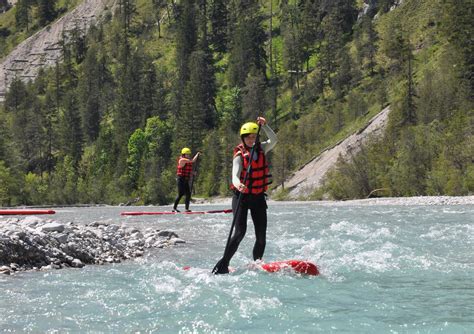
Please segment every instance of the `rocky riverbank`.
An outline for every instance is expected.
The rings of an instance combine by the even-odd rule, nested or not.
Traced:
[[[101,222],[93,222],[87,225],[82,225],[71,222],[64,224],[48,219],[42,219],[34,216],[30,216],[22,219],[14,218],[0,220],[0,274],[11,274],[19,271],[57,269],[72,267],[79,268],[87,264],[96,264],[117,263],[123,260],[142,256],[146,248],[163,248],[186,242],[174,232],[147,228],[144,232],[136,228]]]

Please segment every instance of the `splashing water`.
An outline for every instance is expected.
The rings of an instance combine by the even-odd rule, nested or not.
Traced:
[[[2,296],[0,300],[0,330],[21,332],[123,332],[240,333],[302,333],[306,332],[371,333],[438,333],[470,333],[474,327],[474,206],[349,206],[297,203],[270,203],[265,261],[304,259],[317,263],[322,275],[318,277],[303,277],[286,272],[272,274],[249,268],[254,238],[251,221],[245,238],[230,265],[238,269],[231,275],[213,276],[210,271],[223,252],[232,217],[228,215],[119,217],[120,207],[60,209],[54,219],[63,222],[72,221],[84,223],[100,220],[144,228],[171,229],[188,242],[178,247],[150,251],[145,257],[119,264],[52,271],[22,273],[9,277],[0,277]],[[202,206],[203,210],[224,208],[220,206]],[[157,208],[138,208],[151,211]],[[182,266],[193,267],[185,271]]]

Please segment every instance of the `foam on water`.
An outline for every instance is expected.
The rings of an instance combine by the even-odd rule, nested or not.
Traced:
[[[0,300],[0,330],[23,332],[111,332],[264,333],[287,332],[396,333],[417,332],[470,333],[474,325],[474,257],[474,208],[470,206],[339,206],[297,203],[270,206],[267,245],[264,260],[306,259],[317,264],[322,274],[318,277],[304,277],[288,272],[270,274],[254,268],[251,257],[254,238],[253,225],[249,222],[247,234],[231,264],[236,270],[231,275],[215,276],[209,272],[223,252],[232,217],[228,215],[119,217],[120,208],[78,208],[59,213],[55,218],[62,221],[90,222],[96,220],[108,220],[142,228],[171,229],[188,243],[174,248],[151,251],[145,257],[119,264],[56,271],[23,273],[12,277],[0,277],[2,296]],[[183,266],[191,266],[191,270],[182,270]],[[223,209],[216,206],[202,209]]]

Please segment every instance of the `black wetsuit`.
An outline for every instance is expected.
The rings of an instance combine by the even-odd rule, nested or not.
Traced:
[[[185,210],[189,210],[190,201],[191,197],[191,192],[189,183],[189,179],[178,175],[177,180],[178,194],[175,200],[173,208],[175,210],[177,210],[177,207],[183,195],[185,196]]]
[[[267,205],[264,192],[257,195],[251,194],[242,194],[241,203],[236,213],[236,208],[239,196],[239,192],[235,191],[232,202],[232,207],[234,215],[237,215],[233,234],[222,258],[217,264],[214,273],[228,273],[228,266],[231,259],[237,250],[240,243],[243,239],[246,233],[247,227],[247,223],[248,211],[250,211],[254,226],[256,238],[255,244],[253,250],[253,259],[256,260],[262,259],[264,253],[266,242],[267,218]]]

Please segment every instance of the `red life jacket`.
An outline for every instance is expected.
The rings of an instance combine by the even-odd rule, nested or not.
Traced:
[[[247,188],[245,189],[244,193],[259,194],[263,193],[268,189],[268,185],[272,183],[269,179],[271,176],[264,152],[259,143],[255,150],[259,156],[256,160],[250,159],[250,151],[242,143],[234,148],[234,158],[238,155],[242,155],[243,167],[240,177],[240,181],[245,184]],[[251,163],[251,169],[250,174],[245,182],[245,179],[249,163]],[[231,184],[231,189],[236,190],[233,184]]]
[[[179,161],[182,157],[181,155],[177,160],[177,175],[181,177],[188,178],[190,178],[192,174],[193,170],[193,162],[185,163],[184,166],[180,167],[179,162]]]

